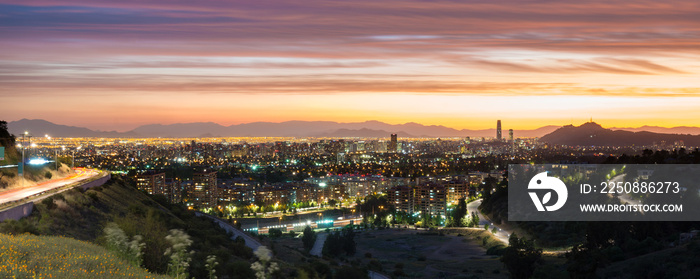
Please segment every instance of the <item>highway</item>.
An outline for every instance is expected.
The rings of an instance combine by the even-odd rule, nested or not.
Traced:
[[[22,188],[18,188],[0,192],[0,204],[24,199],[41,193],[53,189],[61,187],[97,176],[100,172],[92,169],[74,168],[75,173],[67,177],[46,181],[33,186]]]

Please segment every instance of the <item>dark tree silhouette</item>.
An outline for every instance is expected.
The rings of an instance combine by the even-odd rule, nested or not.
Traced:
[[[314,243],[316,239],[316,235],[314,231],[308,226],[306,226],[303,232],[302,240],[304,248],[307,250],[311,250],[313,247]]]
[[[510,273],[512,278],[518,279],[531,277],[535,269],[537,264],[541,262],[542,249],[536,249],[532,240],[528,240],[524,238],[518,238],[514,232],[509,239],[509,246],[504,250],[503,255],[500,259],[504,264]]]

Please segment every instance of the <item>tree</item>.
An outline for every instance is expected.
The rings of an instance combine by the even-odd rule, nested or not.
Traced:
[[[270,237],[275,238],[281,237],[283,234],[281,230],[282,229],[272,228],[268,230],[270,231],[268,232]]]
[[[433,222],[434,227],[438,227],[442,225],[443,219],[441,214],[437,214],[435,218],[433,220],[434,224]]]
[[[6,121],[2,120],[0,120],[0,145],[1,145],[7,148],[6,152],[10,152],[9,151],[10,148],[14,148],[15,144],[15,139],[14,135],[10,134],[8,130],[7,123]]]
[[[303,232],[302,240],[303,244],[304,247],[307,251],[312,249],[316,239],[316,235],[312,228],[308,226],[306,226]]]
[[[340,254],[342,252],[343,248],[343,241],[339,231],[337,231],[333,233],[329,233],[324,244],[323,250],[323,254],[329,256],[336,256]]]
[[[354,240],[355,235],[354,231],[352,227],[345,227],[343,230],[343,248],[348,256],[353,256],[356,252],[356,243]]]
[[[536,249],[532,240],[528,240],[524,238],[518,238],[514,232],[509,239],[509,246],[504,249],[503,255],[500,260],[506,267],[510,273],[512,278],[518,279],[531,277],[536,267],[535,264],[540,263],[541,261],[542,249]]]
[[[584,279],[591,278],[596,278],[596,271],[599,265],[599,263],[602,257],[598,249],[587,247],[584,245],[579,244],[574,246],[570,252],[566,254],[568,266],[567,270],[571,274],[571,278],[580,278]]]
[[[492,195],[492,193],[491,193],[495,186],[497,182],[496,178],[490,176],[486,178],[485,178],[483,182],[482,183],[482,195],[484,202],[490,201],[490,199]]]
[[[346,227],[342,229],[342,233],[337,231],[329,234],[324,244],[323,251],[323,255],[333,256],[337,256],[344,252],[349,256],[355,255],[356,249],[356,244],[354,240],[355,235],[354,230],[350,227]]]
[[[464,225],[464,218],[467,214],[467,208],[465,198],[460,198],[457,206],[453,209],[451,218],[452,218],[449,226],[460,227]]]

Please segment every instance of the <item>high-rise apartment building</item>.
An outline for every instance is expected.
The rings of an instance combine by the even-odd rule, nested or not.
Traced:
[[[182,183],[179,179],[166,178],[165,180],[166,192],[164,195],[169,202],[174,203],[180,203],[182,200]]]
[[[212,171],[210,172],[194,173],[193,177],[193,181],[192,185],[188,188],[188,195],[189,201],[194,205],[205,207],[211,207],[216,205],[218,198],[217,175],[217,171]]]
[[[513,129],[509,129],[509,141],[512,142],[514,141]]]
[[[498,141],[501,141],[502,139],[502,133],[501,120],[497,120],[496,137]]]
[[[391,134],[390,142],[389,143],[387,149],[388,152],[397,152],[398,143],[397,140],[397,134]]]
[[[447,204],[451,204],[455,205],[458,204],[459,199],[464,198],[466,199],[469,193],[469,182],[467,178],[461,178],[459,179],[454,179],[447,182],[442,183],[445,187]]]
[[[412,186],[406,185],[400,185],[392,188],[387,191],[387,193],[391,203],[393,203],[396,209],[396,210],[404,212],[411,214],[414,212],[414,190]]]
[[[440,215],[442,218],[446,217],[447,201],[446,193],[446,186],[437,183],[430,182],[418,185],[415,189],[415,205],[422,214],[428,214],[433,217]]]
[[[140,190],[145,191],[149,194],[161,194],[165,195],[167,191],[165,181],[165,173],[145,172],[137,176],[137,188]]]

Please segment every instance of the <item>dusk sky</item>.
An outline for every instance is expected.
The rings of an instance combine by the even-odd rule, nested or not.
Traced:
[[[700,1],[575,1],[571,0],[551,1],[315,1],[161,1],[143,0],[27,1],[0,1],[0,119],[8,121],[30,118],[95,129],[124,131],[150,123],[214,122],[225,125],[262,121],[319,120],[350,122],[377,120],[394,124],[410,122],[470,129],[492,128],[500,118],[506,128],[527,129],[550,125],[579,124],[591,118],[606,127],[672,126],[700,126]]]

